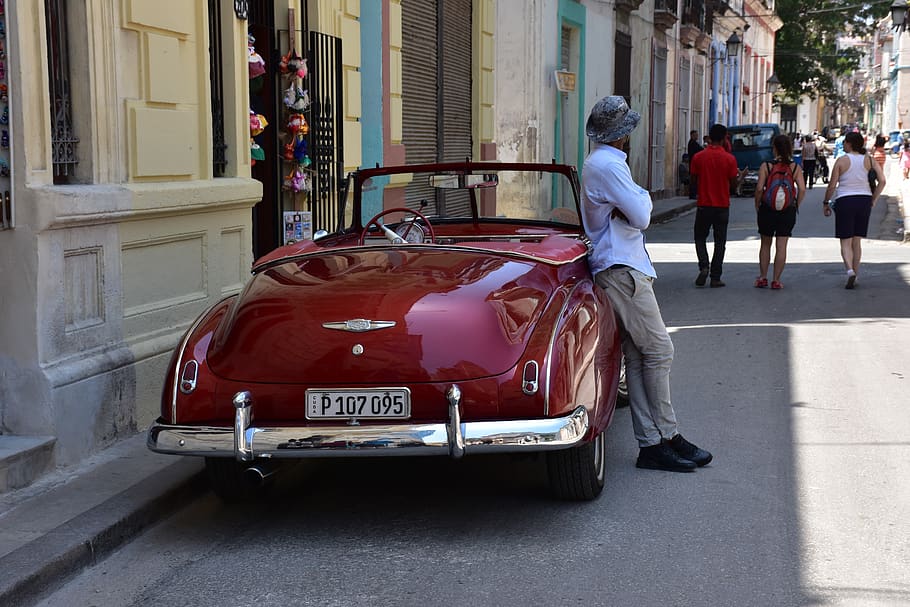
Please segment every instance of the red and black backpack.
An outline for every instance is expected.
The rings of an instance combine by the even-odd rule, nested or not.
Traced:
[[[784,162],[766,163],[770,167],[761,199],[763,205],[773,210],[781,212],[789,209],[796,205],[797,191],[792,169],[789,164]]]

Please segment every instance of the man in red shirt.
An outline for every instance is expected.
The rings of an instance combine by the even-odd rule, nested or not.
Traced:
[[[704,286],[710,273],[710,287],[715,288],[725,286],[721,278],[729,217],[730,195],[731,188],[735,188],[740,174],[735,157],[723,148],[727,137],[727,128],[721,124],[715,124],[709,129],[710,145],[690,160],[690,180],[697,189],[697,205],[694,229],[694,238],[699,267],[699,272],[695,282],[696,286]],[[714,240],[713,255],[709,262],[707,247],[707,238],[712,228]]]

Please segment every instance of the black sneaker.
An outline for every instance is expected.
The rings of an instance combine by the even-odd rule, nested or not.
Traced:
[[[701,467],[706,465],[712,461],[713,455],[709,452],[700,448],[686,440],[681,434],[677,434],[671,439],[666,442],[677,454]]]
[[[669,442],[663,441],[653,446],[640,448],[639,456],[636,463],[636,467],[640,468],[681,472],[693,472],[697,467],[696,463],[682,457],[670,447]]]
[[[722,280],[718,279],[712,279],[710,283],[710,288],[714,288],[725,287],[725,283]]]
[[[706,283],[708,275],[708,269],[700,269],[697,277],[695,281],[695,286],[704,286]]]

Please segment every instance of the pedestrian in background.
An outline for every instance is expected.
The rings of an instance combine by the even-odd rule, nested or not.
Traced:
[[[885,148],[887,139],[884,135],[880,134],[876,137],[873,147],[872,156],[882,169],[884,169],[887,157],[887,153]]]
[[[674,353],[673,345],[662,318],[653,289],[656,274],[644,244],[643,230],[649,226],[653,204],[648,191],[633,182],[623,149],[641,116],[630,109],[622,96],[607,96],[596,103],[587,120],[586,133],[593,146],[584,163],[582,175],[582,220],[592,246],[589,261],[595,280],[610,300],[621,330],[633,428],[640,449],[636,467],[688,473],[709,463],[713,455],[689,442],[679,434],[675,412],[671,402],[669,375]]]
[[[845,154],[844,147],[844,142],[846,134],[842,133],[835,139],[834,146],[834,156],[835,160],[839,158]]]
[[[690,182],[697,190],[696,214],[694,228],[694,238],[699,269],[695,284],[699,286],[704,286],[710,273],[710,287],[714,288],[726,286],[721,279],[729,218],[730,194],[731,189],[736,187],[740,175],[735,157],[722,147],[728,138],[726,126],[715,123],[709,130],[711,144],[690,161]],[[713,253],[709,261],[707,249],[707,237],[713,231],[714,244]]]
[[[901,152],[900,159],[900,165],[903,173],[903,177],[906,181],[910,175],[910,141],[904,143],[903,148]]]
[[[698,134],[697,130],[690,130],[690,138],[687,145],[688,162],[687,165],[687,180],[688,178],[688,166],[691,162],[691,160],[696,154],[704,149],[702,145],[699,142]],[[687,181],[688,195],[690,199],[696,199],[696,193],[689,183]]]
[[[690,160],[698,152],[703,150],[703,146],[699,143],[698,132],[695,130],[690,130],[690,138],[687,145],[687,153]]]
[[[678,166],[678,172],[679,180],[683,190],[683,193],[691,197],[691,193],[689,171],[689,154],[683,154],[681,161]]]
[[[806,188],[802,168],[793,161],[790,140],[786,135],[779,135],[773,139],[772,145],[775,156],[774,164],[785,164],[796,190],[790,193],[796,198],[782,210],[776,210],[765,200],[769,176],[772,171],[773,163],[763,163],[760,168],[755,197],[755,206],[757,214],[758,231],[761,237],[759,256],[759,275],[754,284],[758,288],[768,287],[767,275],[770,263],[772,240],[775,247],[774,263],[771,289],[778,290],[784,288],[780,280],[786,263],[788,242],[796,222],[798,210],[806,193]],[[806,155],[806,150],[807,142],[803,149]],[[808,162],[808,156],[803,162]]]
[[[802,150],[802,173],[806,181],[808,188],[812,188],[815,181],[817,148],[815,136],[806,137]]]
[[[842,258],[846,271],[845,289],[854,289],[862,256],[861,241],[867,234],[871,210],[885,186],[885,177],[881,167],[864,152],[862,135],[856,131],[846,134],[844,142],[845,155],[835,161],[830,180],[825,195],[823,210],[825,216],[830,216],[834,205],[835,219],[835,236],[839,239]],[[870,188],[869,175],[870,169],[874,170],[877,178],[877,185],[874,191]],[[832,199],[836,189],[837,197]]]

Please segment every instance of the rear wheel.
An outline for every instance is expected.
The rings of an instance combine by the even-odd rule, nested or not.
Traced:
[[[550,487],[557,498],[578,501],[595,499],[601,492],[605,483],[605,441],[604,432],[600,432],[593,440],[569,449],[547,453],[547,464]]]
[[[261,496],[265,491],[265,486],[252,483],[246,473],[248,466],[232,458],[220,458],[206,457],[205,462],[207,475],[212,489],[223,501],[231,503],[249,501]]]

